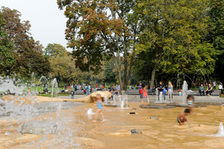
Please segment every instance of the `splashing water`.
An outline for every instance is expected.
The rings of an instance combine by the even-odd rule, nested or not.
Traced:
[[[80,144],[75,143],[73,134],[77,134],[76,131],[79,131],[79,127],[77,130],[72,130],[66,126],[70,119],[74,119],[74,115],[71,114],[69,117],[65,117],[62,110],[74,107],[80,105],[79,103],[59,102],[38,102],[35,96],[27,94],[25,92],[26,85],[22,84],[18,80],[10,78],[6,78],[0,77],[0,92],[5,92],[9,90],[10,94],[14,93],[14,94],[19,96],[8,96],[0,97],[0,119],[8,121],[15,120],[17,124],[16,126],[12,125],[9,125],[9,129],[16,129],[18,134],[33,134],[42,135],[42,139],[36,142],[34,141],[30,142],[31,147],[34,147],[31,145],[39,146],[47,140],[47,134],[55,134],[55,142],[48,144],[53,148],[59,144],[66,148],[66,147],[70,146],[68,147],[74,148],[80,146]],[[52,112],[56,112],[56,118],[52,117],[46,118],[39,120],[34,119],[35,116],[39,116],[48,113]],[[58,87],[57,80],[53,78],[52,85],[53,89],[52,93],[56,95]],[[13,134],[13,133],[6,131],[4,135],[9,136]],[[46,77],[42,77],[39,81],[39,85],[42,79],[46,81]],[[33,87],[33,79],[29,84]],[[56,142],[56,144],[53,143]]]
[[[95,114],[92,109],[93,108],[89,108],[87,112],[87,115],[94,115]]]
[[[219,129],[218,133],[214,136],[220,137],[224,137],[224,131],[223,124],[224,123],[220,122]]]
[[[120,108],[123,109],[128,109],[128,99],[127,95],[122,95],[124,96],[119,95],[120,103]]]
[[[6,77],[7,78],[0,77],[0,92],[7,92],[7,94],[11,94],[22,95],[24,90],[25,90],[26,86],[25,85],[20,83],[21,81],[22,80],[17,80],[17,81],[14,79],[10,79],[12,78]],[[15,81],[16,83],[18,85],[15,85]]]
[[[186,100],[188,88],[188,85],[186,81],[183,82],[182,90],[183,100],[183,104],[186,104]]]
[[[43,92],[48,92],[48,84],[49,84],[48,80],[45,76],[41,76],[41,77],[38,82],[37,85],[37,87],[41,85],[43,88]],[[38,88],[36,88],[36,93],[38,93]]]
[[[54,78],[51,84],[52,89],[51,87],[52,91],[51,92],[51,97],[57,96],[58,92],[59,92],[57,79],[55,78]]]

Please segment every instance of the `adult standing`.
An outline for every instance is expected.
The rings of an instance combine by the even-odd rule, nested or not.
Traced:
[[[220,94],[224,93],[223,92],[223,86],[221,82],[220,81],[219,86]]]
[[[215,90],[216,89],[216,85],[217,85],[216,81],[213,81],[213,89]]]
[[[163,84],[162,80],[161,82],[160,80],[159,85],[157,88],[158,90],[158,101],[160,101],[160,97],[162,96],[164,87]]]
[[[117,84],[116,89],[118,93],[119,96],[120,92],[120,85],[118,85]]]
[[[170,101],[173,101],[173,86],[171,81],[169,81],[168,86],[168,96]]]

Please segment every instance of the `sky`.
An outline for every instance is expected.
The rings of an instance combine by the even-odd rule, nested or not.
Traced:
[[[30,31],[35,40],[39,40],[41,44],[45,47],[46,47],[48,43],[57,43],[62,45],[66,47],[65,32],[66,22],[66,18],[63,13],[65,11],[58,9],[57,2],[57,0],[0,0],[0,7],[4,6],[7,7],[11,9],[15,9],[21,12],[22,16],[21,17],[22,20],[26,20],[30,21],[31,27],[31,31]]]

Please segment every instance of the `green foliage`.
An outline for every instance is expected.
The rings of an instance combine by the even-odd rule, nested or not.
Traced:
[[[106,62],[105,66],[104,75],[105,77],[104,82],[109,83],[113,83],[117,82],[116,77],[116,73],[114,72],[115,68],[114,59],[110,59],[112,60]]]
[[[104,56],[111,57],[116,57],[117,59],[116,63],[119,76],[119,80],[120,84],[126,86],[128,81],[129,81],[134,55],[132,54],[135,49],[137,22],[133,16],[132,18],[132,10],[136,2],[133,0],[120,0],[116,1],[112,0],[95,0],[91,1],[87,0],[70,0],[66,1],[58,0],[58,4],[61,9],[65,8],[65,14],[68,19],[67,24],[66,34],[66,38],[69,42],[69,47],[74,49],[73,52],[73,56],[76,60],[76,65],[81,69],[85,71],[94,71],[95,73],[100,72],[102,67],[102,63]],[[124,72],[121,72],[122,65],[124,68]],[[121,59],[120,57],[121,53],[123,55]]]
[[[48,44],[44,51],[44,55],[48,57],[55,57],[59,55],[60,56],[65,55],[67,52],[65,48],[66,47],[61,46],[63,45],[57,44],[53,43],[55,44]]]
[[[160,70],[165,73],[178,74],[192,74],[197,73],[200,68],[204,73],[211,74],[214,70],[214,58],[216,53],[213,47],[208,43],[202,41],[204,37],[208,32],[208,5],[209,1],[198,0],[190,1],[185,0],[171,1],[162,0],[160,1],[154,0],[146,1],[148,0],[138,2],[138,7],[135,12],[142,20],[141,25],[142,31],[139,37],[140,41],[138,48],[138,53],[142,52],[147,52],[151,53],[150,57],[152,57],[152,67],[156,67],[157,71]]]
[[[13,56],[13,45],[9,40],[6,33],[5,32],[2,28],[3,24],[4,26],[4,22],[1,12],[0,15],[0,74],[3,75],[9,75],[11,73],[11,69],[14,65],[15,64],[15,60]]]
[[[38,41],[35,41],[29,32],[30,28],[30,25],[28,21],[21,21],[20,16],[21,18],[21,15],[19,11],[10,9],[5,7],[1,7],[0,11],[4,20],[4,24],[1,25],[1,29],[5,31],[6,35],[10,41],[14,46],[11,49],[10,57],[16,61],[10,64],[4,72],[7,72],[9,76],[15,72],[18,76],[27,77],[27,78],[31,77],[31,73],[33,72],[38,75],[47,75],[49,71],[49,63],[47,59],[43,57],[43,53],[42,50],[43,48]]]
[[[210,3],[210,20],[209,24],[210,28],[210,33],[207,38],[213,45],[219,55],[216,62],[216,66],[214,74],[214,76],[218,78],[219,80],[224,81],[223,75],[224,73],[224,1],[216,0],[211,0]]]

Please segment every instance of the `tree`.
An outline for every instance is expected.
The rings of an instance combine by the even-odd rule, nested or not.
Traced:
[[[210,3],[210,20],[209,24],[210,28],[210,33],[207,38],[208,38],[208,41],[213,44],[214,47],[217,51],[219,55],[218,56],[215,69],[214,76],[218,78],[219,80],[224,81],[223,75],[224,73],[224,1],[216,0],[211,0]]]
[[[80,78],[82,78],[82,75],[81,70],[75,67],[75,63],[71,55],[65,54],[63,55],[58,55],[55,57],[50,57],[50,61],[51,73],[52,77],[58,78],[57,79],[57,80],[65,82],[77,80]]]
[[[122,88],[126,90],[132,70],[134,55],[136,40],[137,31],[137,27],[138,21],[136,21],[134,17],[131,17],[133,7],[137,2],[133,0],[95,0],[91,1],[87,0],[68,0],[66,1],[58,0],[59,9],[63,9],[65,6],[65,14],[68,19],[67,24],[66,34],[66,38],[69,44],[69,47],[74,49],[73,54],[76,60],[76,65],[81,69],[85,71],[91,70],[95,72],[99,71],[102,65],[103,57],[106,56],[111,57],[115,57],[117,61],[116,62],[118,74],[119,82]],[[125,71],[121,72],[121,69],[122,65]]]
[[[198,0],[191,1],[183,0],[173,0],[169,1],[163,0],[159,1],[155,0],[143,0],[138,3],[137,7],[134,12],[135,16],[139,16],[141,21],[140,25],[141,31],[139,38],[138,53],[145,52],[151,53],[150,57],[152,65],[151,82],[150,88],[152,88],[154,81],[156,72],[160,71],[173,74],[181,74],[184,78],[185,74],[193,74],[198,73],[198,69],[206,73],[211,74],[214,70],[214,64],[215,50],[210,43],[202,41],[207,33],[208,25],[208,1]]]
[[[113,83],[117,82],[117,80],[116,76],[119,76],[115,74],[116,70],[115,68],[116,68],[114,61],[115,63],[115,59],[113,58],[111,59],[110,60],[105,62],[105,68],[104,73],[105,79],[104,77],[104,82],[109,83]]]
[[[30,77],[32,72],[34,72],[38,75],[42,75],[44,74],[46,75],[49,71],[49,62],[43,57],[42,46],[39,42],[34,40],[29,31],[30,29],[30,25],[28,21],[21,21],[20,17],[21,15],[19,11],[10,9],[5,7],[2,7],[0,11],[2,14],[3,18],[5,22],[2,28],[6,33],[10,42],[14,45],[13,50],[13,57],[15,58],[16,62],[11,69],[7,69],[10,70],[10,74],[15,73],[22,76],[29,77]]]
[[[2,28],[3,24],[4,26],[4,22],[1,12],[0,15],[0,74],[6,75],[10,75],[11,70],[15,64],[15,60],[13,56],[13,45],[9,40],[6,33],[5,32]]]
[[[55,44],[51,44],[49,43],[45,49],[44,51],[44,55],[46,56],[55,57],[59,55],[61,55],[61,56],[67,53],[66,49],[62,45],[54,43]]]

